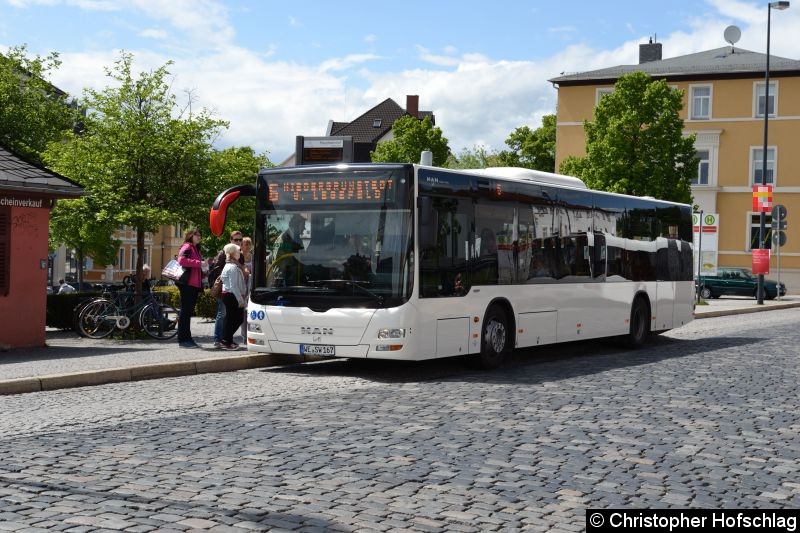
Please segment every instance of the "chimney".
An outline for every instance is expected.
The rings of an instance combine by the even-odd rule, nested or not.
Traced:
[[[639,44],[639,65],[647,62],[658,61],[662,59],[662,43],[653,43],[653,38],[650,37],[649,44]]]
[[[419,118],[419,95],[407,95],[406,112],[413,117]]]

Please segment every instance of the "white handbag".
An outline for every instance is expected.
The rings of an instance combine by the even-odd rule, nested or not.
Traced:
[[[178,281],[184,273],[184,268],[179,264],[177,260],[174,259],[169,261],[162,271],[162,277],[170,279],[176,281]]]

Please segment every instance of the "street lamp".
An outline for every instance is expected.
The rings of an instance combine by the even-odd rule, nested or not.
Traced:
[[[790,1],[777,1],[768,3],[767,45],[765,76],[764,126],[763,143],[762,178],[761,185],[767,186],[767,162],[768,140],[769,97],[769,74],[771,9],[782,10],[787,9],[790,5]],[[762,209],[760,213],[759,248],[767,248],[764,242],[766,229],[765,226],[765,213]],[[764,301],[764,274],[758,274],[757,304],[763,305]]]

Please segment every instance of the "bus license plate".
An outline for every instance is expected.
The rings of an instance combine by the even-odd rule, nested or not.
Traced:
[[[322,356],[331,357],[335,356],[335,345],[310,345],[300,344],[300,355],[307,355]]]

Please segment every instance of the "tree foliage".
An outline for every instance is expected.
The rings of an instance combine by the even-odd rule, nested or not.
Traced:
[[[57,54],[53,53],[45,58],[38,57],[28,58],[25,45],[11,48],[5,55],[0,55],[0,143],[27,160],[36,163],[43,163],[40,155],[46,148],[48,143],[61,139],[73,128],[77,115],[74,106],[70,106],[66,94],[60,91],[47,81],[47,75],[60,65]]]
[[[58,244],[63,244],[70,249],[74,249],[77,257],[78,273],[78,281],[83,282],[83,270],[84,258],[91,256],[94,260],[106,265],[114,263],[121,242],[113,237],[117,225],[113,219],[109,219],[106,212],[96,207],[91,196],[75,200],[59,200],[50,217],[50,248],[56,248]]]
[[[199,206],[198,212],[190,219],[200,221],[199,226],[203,234],[202,246],[204,256],[211,256],[217,254],[222,247],[229,242],[230,231],[239,230],[246,236],[253,236],[255,228],[255,198],[238,198],[228,209],[227,213],[225,230],[220,237],[215,237],[210,233],[209,218],[209,208],[217,194],[230,187],[248,183],[255,183],[260,168],[273,166],[266,154],[256,154],[251,147],[233,147],[213,153],[207,172],[214,177],[216,193],[208,204]]]
[[[595,109],[593,122],[584,122],[587,156],[567,158],[560,166],[560,172],[582,178],[590,188],[639,196],[652,196],[659,199],[688,203],[692,201],[690,185],[692,179],[696,178],[697,164],[693,136],[682,136],[683,122],[679,115],[682,105],[682,91],[670,88],[664,80],[654,80],[644,73],[638,72],[620,76],[612,93],[603,96]]]
[[[498,152],[495,150],[489,150],[484,146],[475,146],[471,149],[465,148],[457,154],[450,154],[445,166],[454,169],[479,169],[492,167],[509,166],[503,157],[503,153]]]
[[[556,121],[556,117],[553,113],[542,117],[542,126],[532,131],[528,126],[517,127],[508,137],[505,142],[511,150],[501,152],[500,156],[507,166],[515,166],[549,172],[555,172]]]
[[[444,137],[440,128],[433,126],[431,119],[427,115],[422,121],[407,114],[395,121],[392,127],[394,139],[378,143],[375,151],[371,153],[372,162],[419,163],[421,151],[430,150],[433,154],[433,165],[438,166],[445,166],[449,153],[448,140]]]
[[[91,197],[83,200],[94,209],[98,220],[113,220],[116,224],[134,227],[137,234],[137,279],[143,262],[145,232],[155,232],[160,226],[179,221],[195,221],[201,205],[207,209],[213,199],[213,191],[217,188],[208,169],[213,159],[212,142],[226,123],[212,118],[206,110],[194,113],[190,104],[180,109],[168,79],[168,63],[150,72],[143,72],[135,76],[132,71],[133,55],[123,52],[113,68],[105,69],[112,85],[100,90],[86,89],[83,103],[88,111],[81,134],[72,134],[66,142],[51,144],[44,157],[53,169],[82,184]]]

